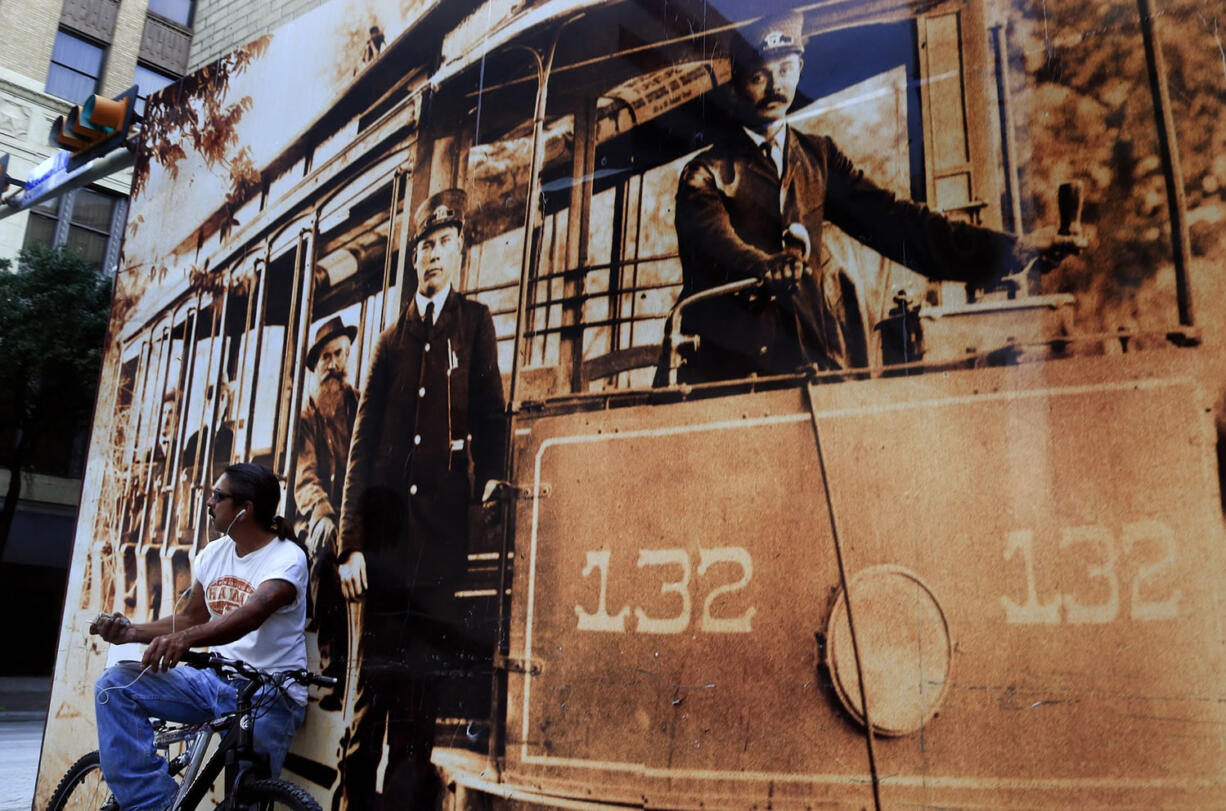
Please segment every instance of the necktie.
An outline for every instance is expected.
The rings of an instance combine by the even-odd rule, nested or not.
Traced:
[[[761,149],[776,171],[776,174],[781,176],[782,155],[777,143],[774,139],[769,139],[761,143]]]
[[[428,302],[423,319],[424,323],[427,327],[431,327],[433,322],[434,308],[434,303],[432,300]]]

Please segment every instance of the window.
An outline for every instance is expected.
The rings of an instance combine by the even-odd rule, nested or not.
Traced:
[[[135,110],[138,115],[143,115],[147,97],[177,80],[177,78],[160,72],[151,68],[138,64],[135,70],[134,83],[140,88]]]
[[[56,37],[46,83],[46,92],[75,103],[79,103],[97,91],[105,50],[101,47],[64,31],[58,31]]]
[[[81,189],[77,193],[71,212],[66,245],[71,250],[78,252],[93,264],[103,267],[110,238],[117,198],[87,189]]]
[[[184,27],[191,27],[194,5],[194,0],[150,0],[147,10]]]
[[[82,255],[94,265],[109,271],[116,258],[126,211],[126,202],[124,198],[89,189],[79,189],[56,199],[46,201],[30,209],[24,247],[38,244],[63,246]]]
[[[54,198],[42,202],[29,209],[29,215],[24,244],[25,248],[32,245],[54,245],[55,234],[59,213],[61,198]]]

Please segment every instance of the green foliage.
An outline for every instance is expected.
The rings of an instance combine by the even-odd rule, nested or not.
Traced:
[[[1023,205],[1030,229],[1056,222],[1055,191],[1060,182],[1075,180],[1084,184],[1085,222],[1095,235],[1090,250],[1046,278],[1054,287],[1078,293],[1078,326],[1087,331],[1123,328],[1165,329],[1175,322],[1171,233],[1164,169],[1159,157],[1158,130],[1136,0],[1108,0],[1054,4],[1007,0],[1013,9],[1012,44],[1020,57],[1013,90],[1025,172]],[[1194,258],[1205,256],[1219,262],[1226,244],[1226,94],[1226,54],[1219,22],[1226,23],[1218,6],[1192,0],[1156,1],[1153,23],[1167,63],[1167,80],[1182,166]]]
[[[229,196],[235,198],[248,194],[259,185],[259,174],[252,162],[250,148],[239,143],[237,126],[253,102],[248,95],[232,101],[229,93],[231,79],[245,71],[253,61],[266,52],[271,36],[264,36],[179,80],[168,90],[148,103],[143,124],[145,147],[138,155],[133,171],[132,195],[138,197],[148,180],[152,162],[158,163],[172,178],[177,178],[180,164],[188,157],[184,144],[202,158],[210,170],[220,169],[227,173],[233,187]]]
[[[43,247],[22,250],[13,273],[6,259],[0,269],[0,424],[5,426],[0,452],[0,463],[16,471],[25,468],[39,448],[69,447],[73,437],[88,424],[96,390],[109,312],[111,284],[109,277],[75,253]]]

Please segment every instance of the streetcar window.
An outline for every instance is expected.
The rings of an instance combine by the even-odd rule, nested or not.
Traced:
[[[276,402],[280,389],[280,370],[285,343],[285,328],[282,324],[262,327],[262,353],[254,376],[255,396],[254,420],[250,428],[250,448],[249,455],[252,461],[264,459],[265,463],[271,457],[275,432]]]
[[[295,270],[296,249],[291,243],[282,253],[268,263],[263,281],[263,316],[257,348],[258,362],[254,362],[254,406],[248,441],[248,460],[276,469],[275,460],[278,435],[288,418],[288,402],[285,396],[287,367],[287,337],[292,318],[291,307],[295,301],[295,291],[299,278]]]

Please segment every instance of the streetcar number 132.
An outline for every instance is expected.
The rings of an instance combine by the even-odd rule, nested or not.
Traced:
[[[698,622],[699,631],[714,633],[749,633],[756,608],[751,606],[736,616],[717,615],[716,601],[745,589],[753,577],[753,562],[748,550],[741,547],[722,547],[710,549],[699,548],[696,575],[701,580],[710,581],[717,575],[712,569],[717,568],[723,579],[705,593]],[[633,609],[636,625],[634,629],[638,633],[677,634],[684,632],[691,625],[693,610],[691,583],[694,571],[689,553],[684,548],[666,549],[641,549],[636,567],[663,567],[676,578],[662,581],[660,592],[677,605],[677,612],[670,616],[650,616],[641,606]],[[582,576],[587,578],[599,572],[599,594],[594,612],[590,612],[580,605],[573,607],[578,618],[577,629],[584,631],[627,632],[626,621],[631,611],[630,606],[624,606],[611,615],[608,610],[608,583],[611,550],[587,550]]]

